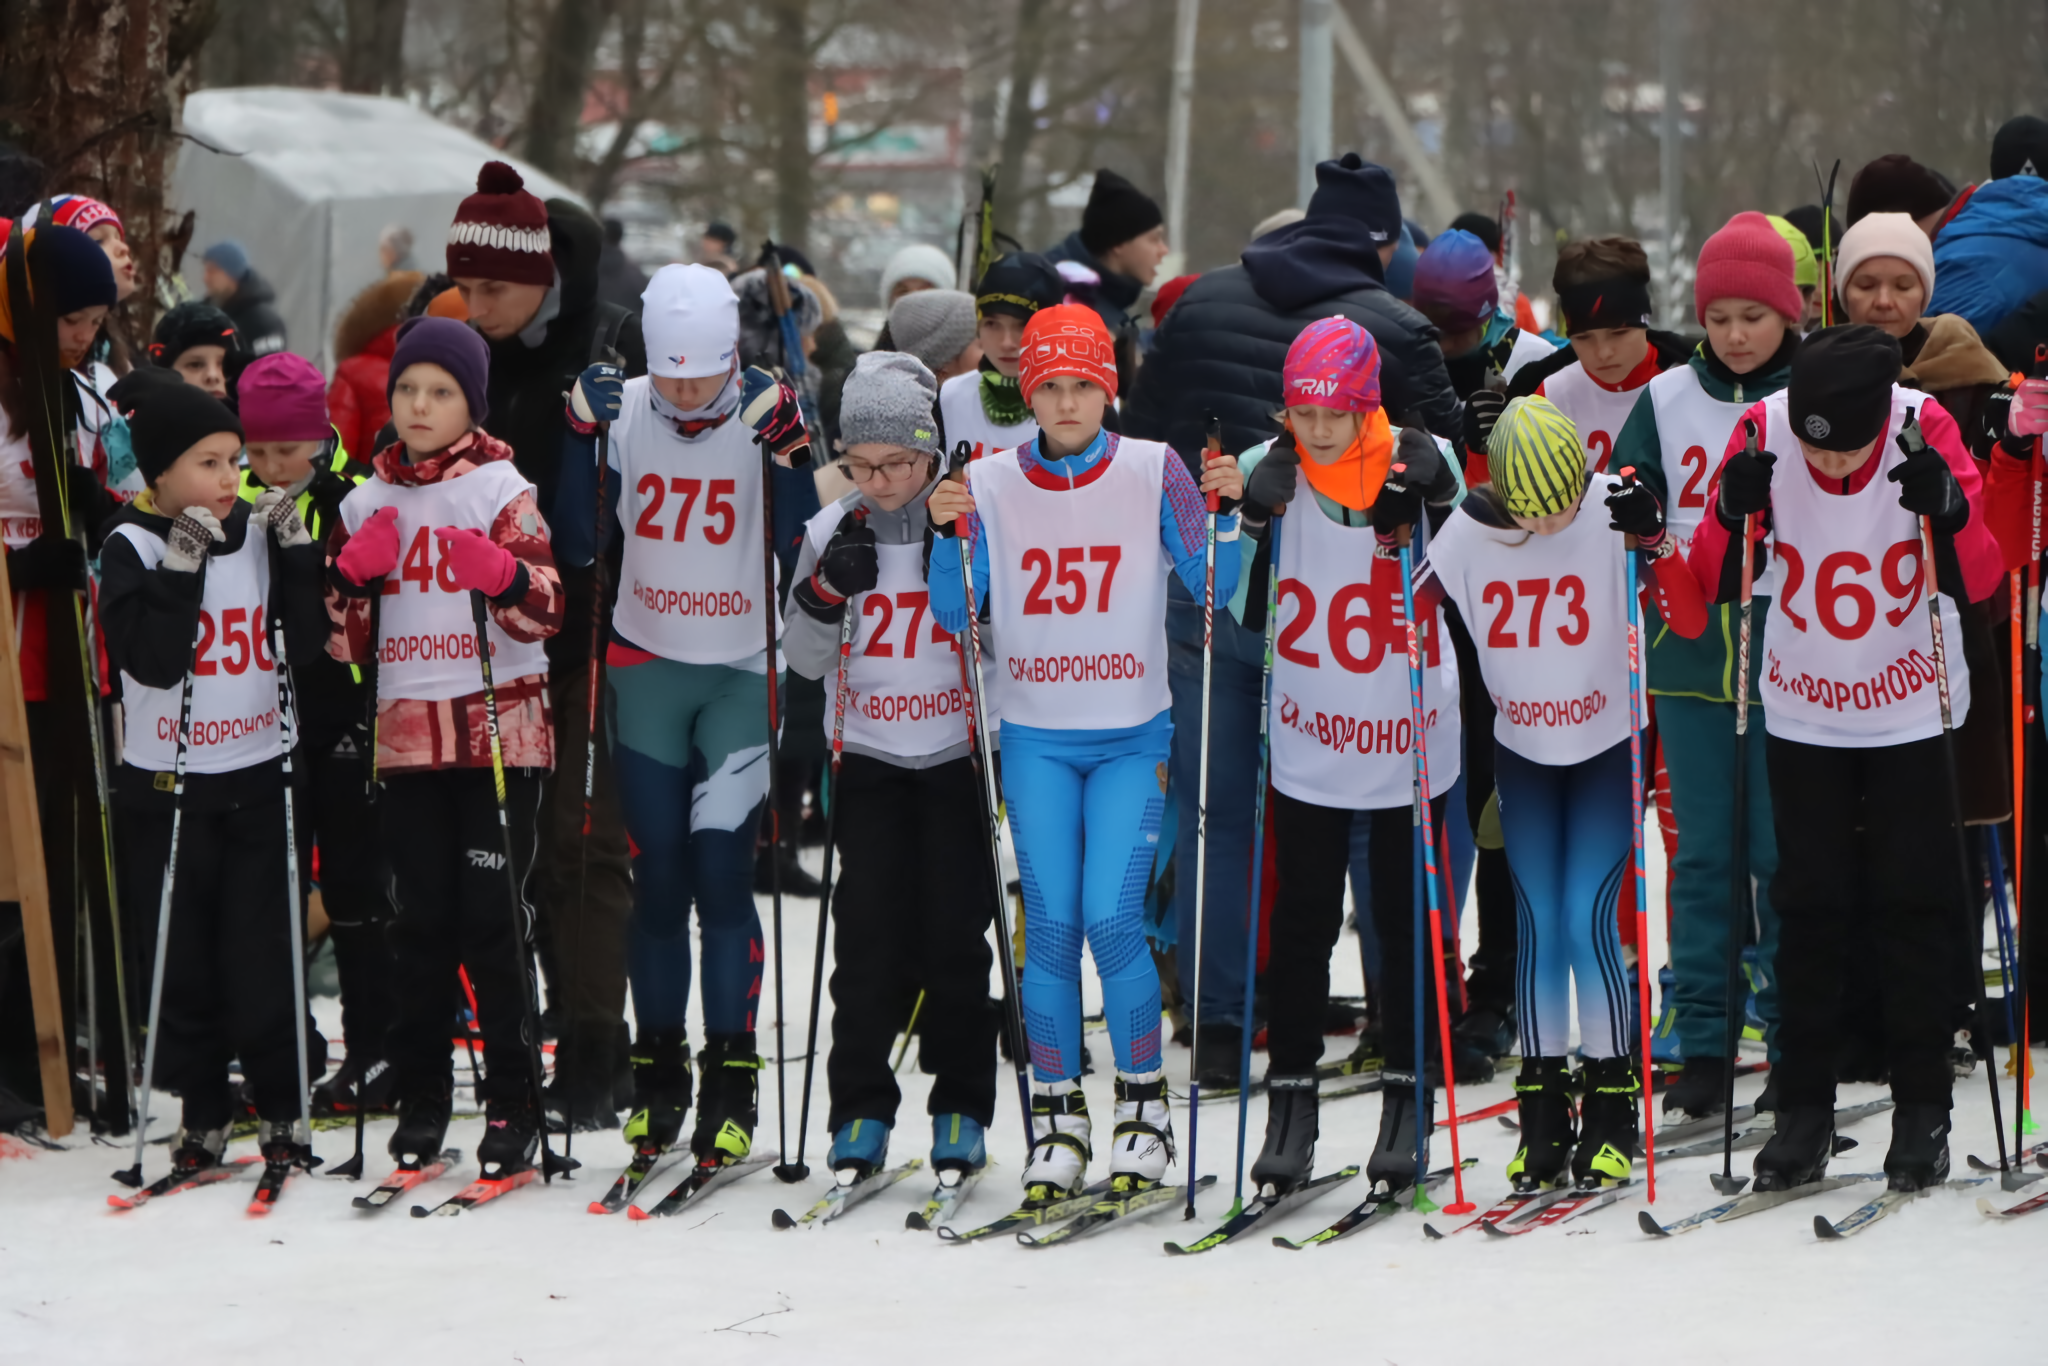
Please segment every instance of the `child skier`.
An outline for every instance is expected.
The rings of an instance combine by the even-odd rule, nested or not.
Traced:
[[[690,916],[695,907],[702,944],[705,1043],[692,1150],[700,1164],[727,1164],[749,1156],[757,1113],[757,1013],[765,954],[753,894],[756,836],[768,793],[768,671],[781,663],[766,657],[763,614],[778,611],[763,595],[761,440],[785,463],[807,439],[793,389],[762,371],[739,368],[739,303],[725,277],[705,265],[669,265],[656,273],[641,299],[650,375],[627,380],[612,366],[593,366],[576,382],[571,415],[586,429],[609,422],[603,494],[624,546],[607,659],[608,726],[636,875],[628,958],[637,1030],[632,1052],[636,1108],[623,1133],[641,1154],[663,1153],[677,1141],[690,1101],[692,1067],[685,1022],[692,978]],[[592,465],[565,460],[558,504],[565,559],[584,564],[605,548],[583,540],[596,508]]]
[[[1517,1190],[1533,1191],[1571,1177],[1587,1187],[1628,1180],[1638,1144],[1638,1077],[1629,1056],[1635,1008],[1616,930],[1615,901],[1631,854],[1630,735],[1625,552],[1614,533],[1633,534],[1667,620],[1682,634],[1697,634],[1705,622],[1700,593],[1685,571],[1658,573],[1658,564],[1677,547],[1648,486],[1606,475],[1589,478],[1586,451],[1572,423],[1548,399],[1511,400],[1489,438],[1491,488],[1475,489],[1443,527],[1418,570],[1418,612],[1440,593],[1449,596],[1472,627],[1484,682],[1495,702],[1496,777],[1503,834],[1521,911],[1518,1011],[1523,1067],[1516,1082],[1523,1144],[1507,1171]],[[1584,1099],[1575,1131],[1568,1071],[1570,991],[1577,984]],[[1604,499],[1612,524],[1583,509],[1591,492]]]
[[[225,402],[230,392],[230,369],[246,358],[238,329],[226,313],[211,304],[199,301],[188,301],[175,306],[158,321],[149,350],[150,359],[158,366],[173,371],[184,381]]]
[[[1269,1094],[1266,1140],[1252,1170],[1254,1183],[1284,1194],[1309,1180],[1318,1132],[1317,1062],[1322,1054],[1331,953],[1341,932],[1353,817],[1362,810],[1370,817],[1371,916],[1385,963],[1380,984],[1385,1088],[1379,1140],[1368,1167],[1368,1180],[1392,1192],[1412,1184],[1416,1170],[1414,1073],[1435,1037],[1435,995],[1425,993],[1427,1025],[1420,1040],[1413,1036],[1413,744],[1399,560],[1377,533],[1416,523],[1423,502],[1445,511],[1463,492],[1454,468],[1425,429],[1391,427],[1381,404],[1380,356],[1372,335],[1354,322],[1331,316],[1306,328],[1289,348],[1283,370],[1285,436],[1239,456],[1246,482],[1244,521],[1262,552],[1249,549],[1237,613],[1249,628],[1263,629],[1269,573],[1277,573],[1281,629],[1272,674],[1271,775],[1279,883],[1272,913],[1267,971]],[[1461,748],[1458,671],[1433,614],[1423,624],[1430,646],[1424,693],[1434,829],[1442,829],[1446,794],[1459,777]],[[1270,563],[1270,516],[1290,510],[1276,566]],[[1295,501],[1303,483],[1314,497]]]
[[[1089,1116],[1082,1087],[1079,957],[1084,934],[1100,973],[1117,1075],[1111,1174],[1120,1192],[1158,1185],[1174,1152],[1161,1052],[1159,983],[1139,922],[1164,800],[1172,729],[1166,672],[1165,577],[1176,571],[1193,594],[1203,594],[1208,492],[1221,499],[1215,577],[1216,600],[1226,602],[1238,578],[1236,502],[1243,486],[1234,460],[1218,452],[1206,461],[1200,490],[1177,455],[1160,443],[1119,439],[1101,428],[1118,383],[1112,340],[1092,308],[1065,304],[1038,310],[1025,328],[1020,379],[1040,432],[1022,447],[971,463],[965,484],[943,482],[928,499],[929,521],[949,538],[963,517],[972,548],[971,598],[953,545],[935,546],[928,573],[934,616],[958,633],[986,594],[996,641],[993,671],[1004,679],[1004,787],[1028,915],[1022,998],[1033,1069],[1034,1148],[1024,1178],[1028,1203],[1055,1199],[1080,1189],[1091,1153]]]
[[[1953,419],[1934,400],[1900,386],[1899,342],[1871,325],[1855,325],[1814,332],[1794,352],[1788,387],[1747,409],[1718,466],[1712,516],[1702,519],[1688,556],[1701,585],[1718,602],[1737,596],[1744,516],[1756,516],[1758,588],[1775,599],[1761,640],[1769,775],[1780,862],[1770,890],[1780,923],[1778,1113],[1774,1134],[1755,1162],[1757,1190],[1787,1189],[1819,1178],[1831,1155],[1837,1053],[1843,1040],[1847,966],[1857,939],[1873,940],[1894,1109],[1892,1142],[1883,1164],[1892,1190],[1925,1190],[1948,1176],[1952,987],[1927,965],[1955,961],[1957,939],[1975,919],[1959,914],[1955,773],[1948,761],[1936,666],[1945,647],[1952,724],[1960,728],[1971,707],[1968,671],[1961,666],[1957,602],[1987,599],[2001,578],[2000,554],[1982,515],[1980,478]],[[1922,537],[1931,528],[1942,637],[1937,643],[1928,618]]]
[[[1672,1002],[1685,1071],[1663,1098],[1663,1108],[1701,1118],[1723,1108],[1730,1056],[1726,1027],[1727,935],[1751,915],[1748,901],[1730,913],[1735,833],[1730,805],[1735,731],[1736,606],[1722,604],[1711,629],[1692,639],[1663,629],[1654,611],[1646,615],[1647,671],[1679,838],[1670,887]],[[1702,245],[1695,277],[1695,311],[1708,339],[1687,361],[1649,380],[1616,441],[1613,468],[1632,467],[1666,509],[1669,534],[1684,546],[1705,512],[1712,469],[1746,407],[1785,386],[1803,312],[1793,251],[1763,214],[1739,213]],[[1746,786],[1747,875],[1756,885],[1758,1009],[1773,1036],[1778,1016],[1774,960],[1779,926],[1767,892],[1777,860],[1768,789],[1759,781]],[[1766,763],[1756,680],[1762,666],[1761,629],[1770,601],[1760,594],[1753,599],[1748,772],[1761,776]]]
[[[543,641],[561,622],[560,584],[532,486],[511,464],[511,447],[484,432],[488,354],[478,333],[453,320],[421,317],[401,327],[387,383],[398,440],[373,458],[374,477],[347,494],[329,539],[328,608],[334,627],[329,652],[345,664],[376,665],[375,768],[382,840],[392,873],[396,1017],[388,1038],[400,1116],[389,1150],[401,1163],[431,1162],[440,1152],[451,1111],[450,1006],[461,966],[475,993],[483,1038],[486,1133],[475,1155],[490,1175],[506,1175],[531,1165],[541,1130],[530,1051],[530,909],[525,898],[543,777],[554,762]],[[514,866],[506,868],[471,595],[484,601]]]
[[[859,358],[841,400],[841,470],[856,488],[812,519],[799,557],[785,644],[793,671],[827,681],[826,734],[831,734],[841,623],[850,610],[857,624],[845,680],[844,756],[832,798],[841,871],[834,887],[833,1041],[828,1066],[832,1169],[865,1175],[883,1167],[900,1095],[887,1058],[905,998],[924,991],[922,1065],[936,1077],[927,1106],[933,1122],[932,1168],[967,1173],[986,1165],[984,1135],[995,1105],[995,1020],[988,1000],[994,891],[988,884],[980,782],[971,759],[958,646],[931,618],[924,579],[925,503],[937,479],[941,447],[932,411],[941,389],[920,361],[903,354],[874,352]]]
[[[226,1063],[237,1057],[253,1090],[262,1153],[269,1162],[311,1165],[310,1134],[303,1125],[293,977],[298,932],[288,919],[298,901],[287,877],[283,725],[272,631],[281,618],[289,657],[310,657],[324,641],[320,557],[290,501],[275,492],[250,505],[236,497],[242,429],[224,405],[195,387],[159,383],[133,391],[128,421],[147,491],[114,515],[102,555],[101,603],[108,656],[123,679],[125,739],[114,791],[123,824],[119,846],[123,896],[137,923],[155,927],[171,845],[176,771],[181,748],[186,772],[168,938],[156,948],[164,964],[158,1083],[182,1096],[182,1120],[171,1162],[180,1175],[220,1163],[236,1111]],[[189,727],[180,703],[189,685]]]
[[[957,441],[969,441],[974,459],[1022,445],[1038,432],[1018,385],[1024,326],[1038,310],[1061,303],[1066,286],[1050,262],[1033,253],[1011,253],[992,263],[976,286],[977,335],[983,354],[978,373],[950,378],[940,386],[939,406],[948,453]]]

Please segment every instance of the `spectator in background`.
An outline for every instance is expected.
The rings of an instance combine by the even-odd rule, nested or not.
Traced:
[[[417,271],[394,272],[361,292],[348,306],[337,325],[334,339],[335,371],[327,390],[328,415],[348,455],[366,464],[375,453],[378,434],[390,418],[386,383],[398,326],[407,316],[407,306],[426,278]]]
[[[1288,206],[1272,213],[1255,225],[1248,238],[1248,243],[1255,241],[1274,231],[1300,221],[1306,215],[1303,210],[1294,206]]]
[[[890,258],[881,275],[880,292],[883,309],[891,309],[899,299],[912,292],[931,289],[950,290],[956,288],[957,278],[953,263],[944,251],[925,243],[913,243],[900,249]]]
[[[620,219],[608,217],[603,220],[604,242],[598,265],[598,295],[604,302],[632,311],[638,311],[642,292],[647,288],[648,277],[622,249],[624,226]]]
[[[207,295],[233,322],[245,349],[253,356],[285,349],[288,343],[285,325],[275,306],[275,290],[254,268],[240,242],[226,239],[208,248],[203,256],[203,281]]]
[[[1069,281],[1070,296],[1096,310],[1116,345],[1120,393],[1129,393],[1135,380],[1139,323],[1131,311],[1153,280],[1169,249],[1160,206],[1125,178],[1106,168],[1097,171],[1080,228],[1044,253]]]
[[[739,264],[733,251],[738,235],[730,225],[720,221],[714,221],[708,224],[700,238],[698,261],[720,271],[729,278],[739,270]]]
[[[386,274],[417,273],[419,268],[414,258],[414,236],[410,229],[395,223],[386,226],[380,234],[378,242],[378,255]]]
[[[971,372],[979,366],[981,355],[974,295],[949,289],[918,291],[900,298],[890,310],[888,328],[895,350],[918,358],[942,385],[954,376]]]
[[[1954,187],[1933,171],[1905,155],[1896,153],[1875,158],[1857,171],[1848,190],[1844,220],[1836,236],[1874,212],[1905,213],[1932,239],[1954,194]]]
[[[249,359],[234,322],[224,311],[206,302],[190,301],[170,310],[157,324],[149,353],[154,364],[173,371],[186,383],[200,388],[216,399],[226,400],[229,390],[229,373],[232,358]]]
[[[2048,284],[2048,179],[2048,121],[2024,114],[2005,123],[1994,137],[1990,160],[1991,180],[1969,193],[1966,204],[1939,230],[1934,252],[1936,290],[1928,312],[1958,314],[1981,334],[1991,332],[2002,320]]]

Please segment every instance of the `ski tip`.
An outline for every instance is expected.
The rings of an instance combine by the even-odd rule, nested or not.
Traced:
[[[1822,1240],[1839,1240],[1842,1235],[1825,1216],[1815,1215],[1813,1223],[1816,1237]]]
[[[373,1210],[378,1207],[365,1196],[357,1196],[352,1198],[351,1204],[353,1208],[365,1210]]]
[[[905,1227],[907,1231],[931,1231],[931,1226],[920,1212],[912,1211],[905,1216]]]
[[[424,1218],[429,1216],[432,1212],[429,1208],[423,1205],[415,1205],[411,1207],[411,1217],[416,1218]]]
[[[1981,1215],[1988,1218],[1997,1218],[2000,1212],[1996,1209],[1988,1198],[1980,1197],[1976,1202],[1976,1208]]]
[[[1445,1235],[1434,1227],[1431,1223],[1424,1222],[1423,1229],[1426,1237],[1430,1240],[1435,1241],[1439,1241],[1443,1239]]]
[[[1491,1221],[1482,1223],[1478,1226],[1482,1232],[1493,1238],[1508,1238],[1516,1236],[1498,1227]]]
[[[795,1228],[798,1222],[782,1209],[778,1208],[772,1211],[771,1222],[774,1228],[784,1230]]]
[[[1169,1240],[1162,1243],[1165,1254],[1177,1256],[1186,1255],[1190,1249],[1182,1245]]]
[[[110,1208],[123,1211],[135,1209],[135,1203],[129,1199],[120,1195],[110,1194],[107,1198],[107,1203]]]
[[[606,1214],[610,1212],[607,1208],[602,1200],[594,1200],[589,1203],[587,1207],[587,1212],[592,1214],[601,1215]]]
[[[647,1220],[653,1217],[647,1211],[636,1205],[628,1205],[625,1210],[629,1221],[634,1222]]]
[[[1305,1245],[1291,1240],[1281,1235],[1274,1235],[1271,1240],[1272,1246],[1287,1250],[1302,1250]]]
[[[1661,1238],[1670,1236],[1662,1226],[1648,1210],[1638,1210],[1638,1223],[1641,1230],[1648,1235]]]

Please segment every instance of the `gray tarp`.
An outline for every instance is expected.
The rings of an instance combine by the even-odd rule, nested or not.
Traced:
[[[476,173],[485,160],[503,159],[516,167],[537,196],[582,199],[559,182],[401,100],[290,88],[207,89],[187,97],[182,127],[206,145],[184,140],[179,149],[169,202],[177,213],[193,208],[198,216],[183,272],[195,295],[202,293],[200,255],[209,245],[228,237],[243,243],[255,268],[274,286],[292,350],[332,370],[333,326],[352,298],[380,276],[377,240],[384,226],[401,223],[414,233],[416,263],[429,272],[443,267],[446,232],[461,199],[474,190]]]

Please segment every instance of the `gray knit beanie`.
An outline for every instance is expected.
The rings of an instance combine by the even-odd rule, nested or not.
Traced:
[[[917,357],[929,370],[937,371],[953,360],[975,340],[978,327],[974,296],[958,290],[934,290],[917,291],[898,300],[889,311],[888,328],[897,350]]]
[[[933,374],[916,357],[899,352],[874,351],[861,355],[845,382],[841,398],[840,425],[842,449],[872,443],[913,449],[936,455],[941,453],[938,425],[933,414],[939,389]]]

